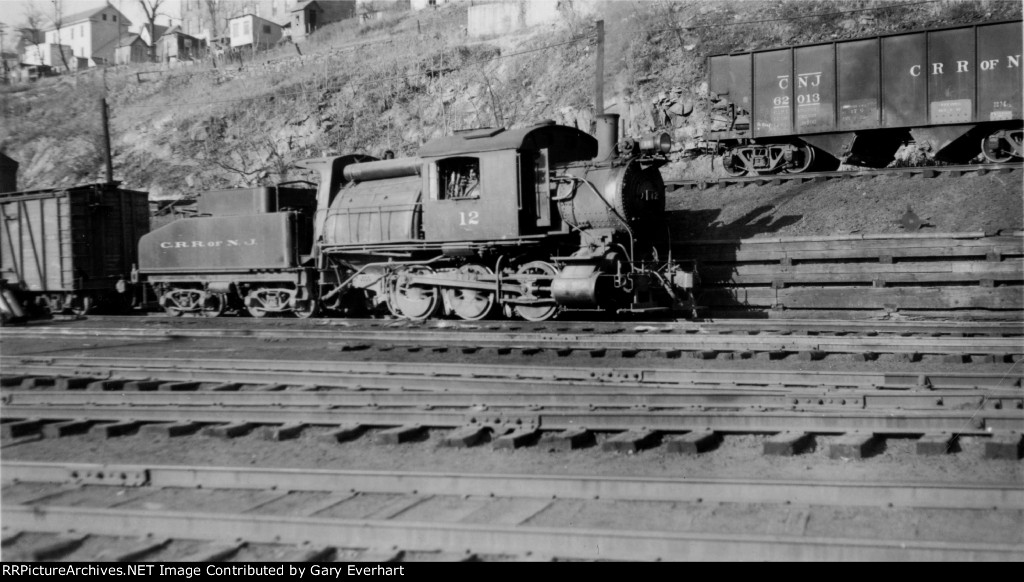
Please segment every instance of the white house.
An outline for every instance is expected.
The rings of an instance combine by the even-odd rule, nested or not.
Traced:
[[[450,0],[410,0],[410,7],[413,11],[420,10],[427,8],[435,8],[443,4],[447,4]]]
[[[104,63],[114,63],[115,52],[122,38],[128,36],[128,29],[132,24],[122,13],[112,6],[108,4],[94,9],[68,15],[62,18],[60,29],[53,25],[45,30],[45,45],[64,45],[75,57],[87,59],[89,67]],[[43,64],[57,67],[61,66],[59,51],[42,50]],[[52,63],[54,55],[58,61]]]
[[[252,45],[261,48],[266,48],[278,42],[283,36],[283,30],[281,26],[273,22],[251,14],[246,14],[229,20],[230,44],[232,48]]]

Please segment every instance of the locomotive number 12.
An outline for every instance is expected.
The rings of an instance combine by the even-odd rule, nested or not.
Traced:
[[[460,226],[473,225],[479,224],[479,211],[470,211],[468,212],[460,212]]]

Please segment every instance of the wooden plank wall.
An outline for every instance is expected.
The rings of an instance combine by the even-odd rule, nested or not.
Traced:
[[[979,310],[1003,312],[1017,316],[1024,308],[1024,232],[1001,233],[991,236],[980,233],[915,234],[692,241],[675,245],[674,256],[698,261],[700,277],[698,303],[714,310],[866,310],[886,312],[913,312]]]

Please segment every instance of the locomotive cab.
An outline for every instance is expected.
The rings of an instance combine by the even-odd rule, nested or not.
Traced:
[[[549,176],[551,164],[593,159],[597,149],[596,140],[576,129],[556,125],[549,121],[525,128],[510,130],[489,128],[464,131],[428,143],[418,152],[426,168],[423,174],[423,214],[425,240],[466,241],[507,240],[569,231],[559,218],[554,200],[555,196]]]

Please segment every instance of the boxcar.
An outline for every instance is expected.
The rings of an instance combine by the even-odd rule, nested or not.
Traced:
[[[149,230],[148,193],[121,189],[115,184],[102,183],[62,189],[50,189],[0,194],[0,277],[10,286],[18,290],[27,303],[55,313],[68,310],[83,314],[95,308],[119,311],[131,305],[130,279],[132,270],[137,261],[137,245],[141,236]]]
[[[727,148],[724,164],[734,173],[809,169],[816,159],[883,166],[889,163],[898,147],[909,140],[929,144],[937,159],[963,163],[982,153],[991,161],[1002,162],[1021,157],[1022,110],[1022,79],[1021,70],[1022,22],[1008,21],[855,39],[835,42],[712,56],[709,62],[711,90],[729,99],[733,113],[729,130],[709,134]]]

